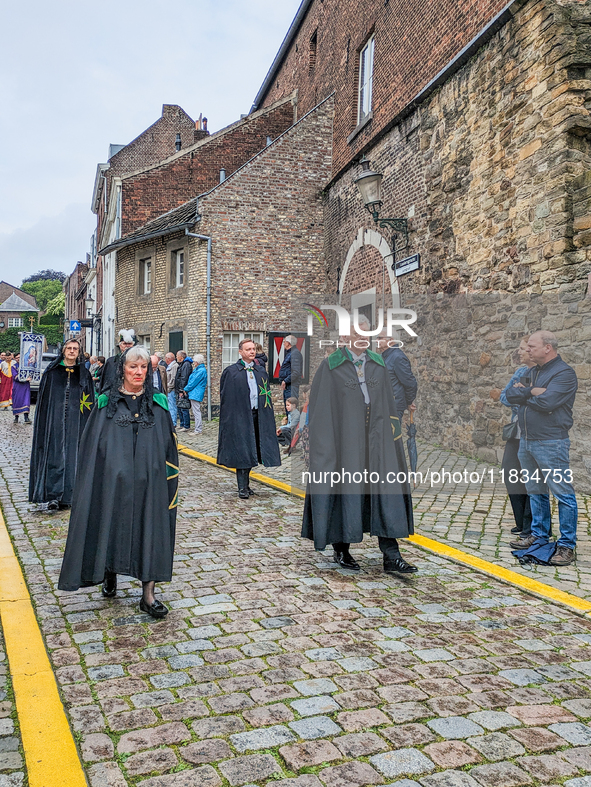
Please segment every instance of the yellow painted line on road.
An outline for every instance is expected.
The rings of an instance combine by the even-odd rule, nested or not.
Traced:
[[[429,538],[415,534],[409,537],[409,541],[432,552],[472,567],[503,581],[514,585],[522,589],[549,600],[569,607],[579,612],[591,613],[591,603],[574,595],[548,585],[492,563],[458,549]]]
[[[412,543],[429,551],[471,567],[547,600],[560,604],[578,612],[591,613],[591,602],[541,582],[522,575],[514,571],[502,567],[433,539],[418,535],[414,535],[406,539]],[[304,491],[264,475],[252,473],[250,477],[266,485],[301,498],[305,497]],[[214,458],[183,446],[179,446],[180,453],[195,458],[231,472],[235,471],[218,464]]]
[[[29,787],[87,787],[87,783],[65,712],[24,578],[10,539],[3,516],[0,511],[0,615],[25,756]]]

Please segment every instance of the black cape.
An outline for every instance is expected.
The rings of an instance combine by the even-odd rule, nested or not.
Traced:
[[[220,382],[220,414],[217,463],[226,467],[244,469],[253,467],[260,463],[267,467],[281,466],[281,461],[268,375],[263,367],[255,363],[253,368],[258,391],[258,408],[259,452],[258,452],[250,402],[250,393],[244,364],[241,360],[223,370]]]
[[[94,404],[94,385],[91,377],[84,365],[79,363],[72,367],[66,367],[60,357],[49,365],[42,376],[36,406],[29,481],[29,502],[42,503],[56,500],[65,505],[71,505],[81,436]]]
[[[390,538],[403,538],[414,533],[412,503],[399,421],[387,369],[380,355],[367,351],[365,377],[370,399],[369,420],[366,428],[366,405],[350,355],[344,349],[338,349],[321,363],[312,383],[309,405],[310,476],[305,476],[307,482],[302,531],[302,536],[313,541],[318,551],[333,543],[360,543],[363,539],[363,533]],[[330,477],[323,474],[332,472],[341,474],[331,487]],[[352,477],[343,476],[343,471],[350,473]]]
[[[107,358],[102,368],[98,388],[98,393],[101,394],[110,390],[115,385],[119,361],[121,356],[117,355]]]
[[[105,393],[99,397],[97,406],[91,415],[80,446],[81,459],[79,464],[65,553],[58,586],[61,590],[72,590],[101,583],[107,571],[132,576],[142,581],[170,581],[172,577],[179,473],[177,446],[165,394],[154,393],[153,398],[153,420],[151,424],[134,417],[140,410],[142,398],[120,395],[113,418],[108,418],[108,397]]]

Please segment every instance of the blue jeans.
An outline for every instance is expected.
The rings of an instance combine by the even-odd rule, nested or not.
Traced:
[[[186,409],[178,408],[178,413],[180,421],[180,428],[190,429],[190,410]]]
[[[532,519],[531,532],[542,543],[548,542],[551,529],[549,491],[558,499],[560,535],[556,545],[575,549],[578,511],[574,489],[570,481],[572,475],[569,466],[570,439],[544,440],[529,440],[521,437],[518,455],[522,470],[526,473],[525,484],[530,500]]]
[[[169,406],[169,410],[173,425],[176,429],[177,419],[177,400],[175,391],[172,391],[167,394],[167,397]]]

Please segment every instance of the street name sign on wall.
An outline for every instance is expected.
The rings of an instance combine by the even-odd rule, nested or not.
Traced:
[[[404,259],[395,262],[395,273],[397,277],[414,271],[420,269],[420,254],[418,253]]]

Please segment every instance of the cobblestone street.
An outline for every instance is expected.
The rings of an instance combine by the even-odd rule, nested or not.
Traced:
[[[49,516],[30,511],[27,492],[31,430],[0,412],[2,430],[0,496],[5,519],[22,567],[91,787],[229,787],[357,787],[394,784],[405,787],[514,787],[525,785],[591,786],[591,651],[591,620],[405,543],[403,555],[420,567],[418,575],[399,578],[383,575],[376,538],[354,548],[363,570],[352,576],[299,538],[302,500],[253,483],[257,496],[248,502],[237,499],[234,475],[193,459],[181,458],[180,500],[174,578],[159,594],[172,611],[161,623],[139,613],[140,583],[120,578],[117,599],[103,600],[99,587],[66,594],[55,589],[67,533],[68,511]],[[501,559],[498,531],[508,536],[509,516],[498,496],[485,505],[451,497],[446,501],[418,496],[418,530],[456,542],[478,530],[471,547],[488,559]],[[9,693],[0,704],[0,754],[0,787],[21,787],[23,779]],[[206,439],[181,436],[181,442],[208,454]],[[583,588],[582,557],[578,559],[577,588]]]

